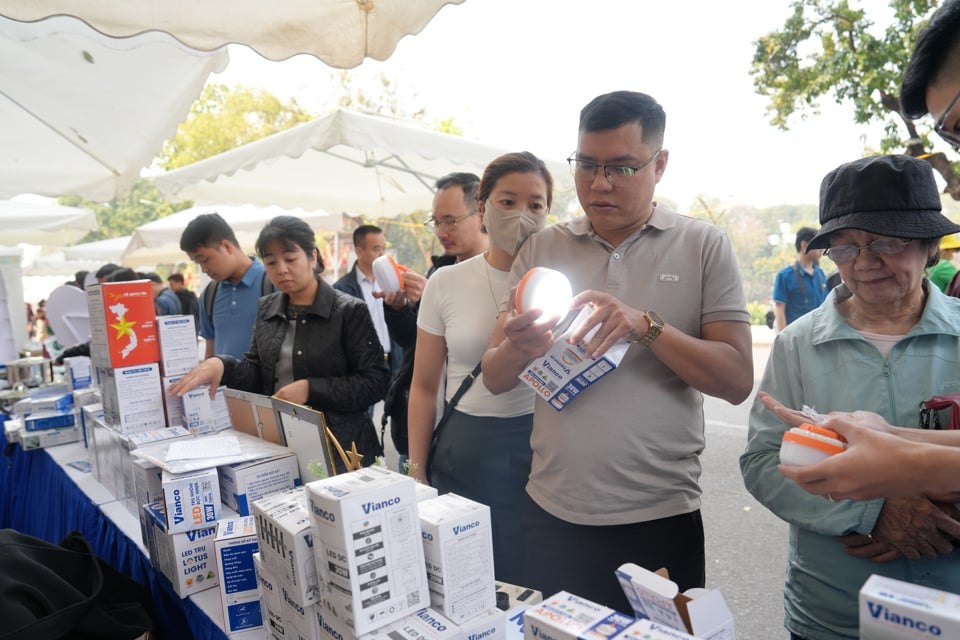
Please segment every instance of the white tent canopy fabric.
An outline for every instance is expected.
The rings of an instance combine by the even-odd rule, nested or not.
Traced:
[[[342,220],[340,215],[331,215],[323,211],[284,210],[279,207],[269,207],[213,205],[193,207],[143,225],[136,229],[120,258],[121,263],[128,266],[164,264],[172,264],[189,261],[179,245],[181,235],[188,223],[200,214],[216,212],[221,215],[234,231],[241,246],[245,251],[252,253],[255,241],[264,225],[276,215],[292,215],[303,219],[316,231],[335,231],[340,228]]]
[[[156,177],[155,184],[168,197],[204,202],[248,203],[344,212],[373,218],[393,216],[429,208],[435,179],[453,171],[481,172],[490,161],[508,151],[448,134],[423,129],[401,121],[338,109],[328,115]],[[569,171],[563,162],[546,161],[559,190],[570,188]]]
[[[77,19],[63,16],[28,24],[0,17],[0,146],[0,198],[29,193],[50,196],[74,194],[96,201],[107,201],[124,192],[161,149],[163,141],[173,136],[211,72],[224,69],[228,60],[225,50],[212,53],[191,50],[164,33],[153,33],[124,38],[108,38]]]
[[[107,0],[6,0],[0,6],[0,14],[19,20],[35,20],[58,14],[78,16],[101,32],[113,36],[129,36],[150,30],[163,30],[193,48],[209,50],[231,43],[246,44],[268,59],[281,60],[300,53],[310,53],[332,67],[351,68],[361,63],[366,56],[385,61],[403,36],[420,32],[444,4],[460,4],[463,0],[291,0],[269,3],[258,0],[126,0],[119,2]]]
[[[130,242],[131,236],[113,238],[65,247],[63,251],[66,260],[84,260],[99,261],[103,263],[113,262],[118,263],[124,250]]]
[[[13,245],[24,243],[43,245],[62,245],[77,241],[98,226],[94,211],[82,208],[13,200],[0,200],[0,244]],[[5,179],[0,169],[0,183]]]

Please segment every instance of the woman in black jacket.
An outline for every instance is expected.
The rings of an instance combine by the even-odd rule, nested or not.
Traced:
[[[180,395],[199,385],[209,384],[213,390],[221,383],[231,388],[270,395],[324,412],[331,429],[343,448],[349,450],[354,442],[364,465],[372,464],[382,450],[367,408],[384,397],[390,379],[383,352],[365,302],[336,290],[320,277],[323,267],[312,229],[301,219],[291,216],[277,216],[262,229],[256,243],[256,251],[277,291],[260,299],[250,348],[241,360],[228,356],[216,356],[206,360],[171,387],[171,392]],[[334,455],[338,473],[344,470],[342,461]]]

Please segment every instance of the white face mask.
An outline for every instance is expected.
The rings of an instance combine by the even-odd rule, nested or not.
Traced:
[[[526,239],[531,235],[544,228],[546,221],[546,214],[534,214],[524,210],[505,210],[492,206],[488,200],[485,206],[484,225],[486,227],[490,243],[512,255],[516,254]]]

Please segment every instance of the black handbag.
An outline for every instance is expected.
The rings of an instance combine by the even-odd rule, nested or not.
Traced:
[[[11,529],[1,529],[0,534],[0,640],[70,639],[75,640],[124,640],[138,638],[153,628],[149,590],[102,561],[95,555],[86,539],[78,532],[69,533],[58,546]]]
[[[437,445],[444,428],[457,404],[462,397],[469,389],[479,374],[480,374],[482,362],[478,362],[472,371],[466,376],[457,390],[448,402],[445,403],[443,414],[434,429],[429,450],[427,464],[427,473],[429,478],[430,469],[435,453]]]

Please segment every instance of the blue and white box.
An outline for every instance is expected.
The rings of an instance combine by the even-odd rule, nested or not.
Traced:
[[[253,502],[253,514],[256,519],[257,532],[260,540],[260,551],[264,565],[278,576],[282,589],[291,592],[294,602],[308,605],[318,602],[320,598],[320,586],[314,552],[314,537],[303,488],[298,488],[269,496]]]
[[[225,632],[230,633],[260,628],[264,626],[256,571],[253,556],[259,550],[254,517],[248,517],[219,520],[214,546],[219,577],[219,584]]]
[[[217,470],[213,468],[179,474],[173,474],[166,470],[163,471],[162,480],[163,503],[166,531],[170,533],[182,532],[214,526],[221,516],[221,503]]]
[[[960,595],[872,574],[859,591],[859,608],[860,638],[867,640],[901,640],[921,638],[960,638]]]
[[[199,364],[199,353],[197,336],[194,325],[194,319],[192,315],[170,315],[168,316],[158,316],[156,320],[160,354],[160,363],[161,375],[168,377],[182,375],[187,373]]]
[[[602,605],[565,591],[561,591],[524,612],[524,636],[526,640],[542,640],[546,638],[553,640],[577,640],[588,637],[592,640],[604,640],[614,637],[632,624],[635,619]]]
[[[217,565],[214,555],[215,526],[178,533],[170,533],[164,530],[165,524],[162,508],[159,504],[144,505],[142,515],[147,533],[144,543],[148,550],[152,565],[170,580],[175,592],[182,598],[216,586],[218,582]]]
[[[210,389],[208,385],[204,385],[185,392],[181,398],[183,409],[183,426],[187,427],[192,433],[198,434],[216,432],[231,428],[232,424],[222,386],[216,392],[214,398],[210,398]]]
[[[264,626],[267,632],[267,640],[285,640],[286,636],[283,621],[281,604],[282,600],[278,579],[274,572],[264,566],[261,553],[257,552],[253,556],[254,565],[257,575]]]
[[[88,356],[72,356],[63,359],[64,368],[66,380],[68,385],[71,390],[79,390],[88,388],[92,386],[94,382],[94,369],[91,360]]]
[[[221,466],[218,469],[222,502],[243,516],[252,515],[251,508],[252,503],[264,497],[289,490],[301,486],[297,455],[291,451],[283,454],[264,459]]]

